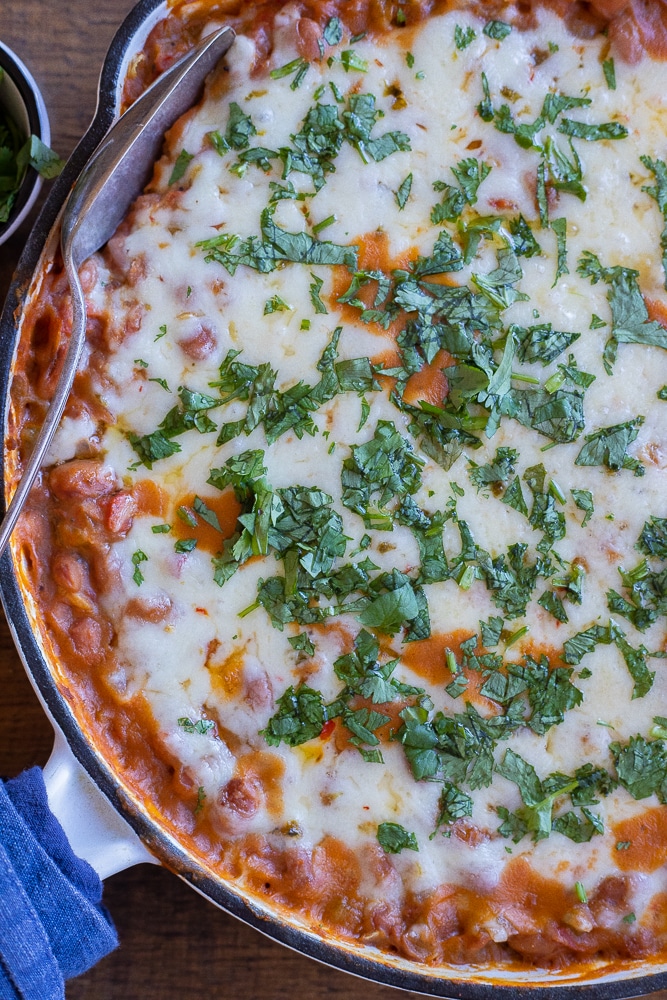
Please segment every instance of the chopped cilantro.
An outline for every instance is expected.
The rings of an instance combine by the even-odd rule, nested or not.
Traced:
[[[615,644],[622,655],[634,683],[632,695],[633,699],[645,696],[651,688],[655,674],[649,670],[646,663],[647,651],[642,645],[637,650],[628,643],[623,632],[614,621],[610,620],[607,626],[595,625],[573,636],[565,642],[562,657],[565,663],[576,665],[600,643],[607,645]]]
[[[540,362],[543,366],[547,366],[576,341],[581,335],[576,332],[562,332],[554,330],[550,322],[526,328],[513,325],[510,329],[518,343],[517,350],[517,360],[526,363],[535,363]]]
[[[399,209],[403,210],[410,195],[413,179],[413,174],[409,173],[399,187],[395,194],[396,199]]]
[[[182,179],[186,172],[189,164],[194,157],[194,154],[190,154],[184,149],[182,149],[175,162],[167,185],[172,186]]]
[[[197,546],[197,538],[188,538],[177,541],[174,546],[175,553],[186,554],[192,552]]]
[[[621,424],[601,428],[585,436],[585,443],[575,460],[575,465],[582,466],[596,466],[603,465],[614,471],[622,469],[631,469],[635,476],[643,476],[645,471],[644,466],[637,460],[627,455],[627,448],[637,437],[640,428],[644,421],[644,416],[640,416]]]
[[[309,68],[308,62],[300,56],[281,67],[274,69],[270,72],[271,79],[281,79],[288,76],[294,77],[290,85],[291,89],[295,90],[299,87]]]
[[[143,463],[150,469],[154,462],[180,452],[180,445],[172,439],[193,428],[204,434],[217,429],[208,415],[209,410],[220,405],[220,400],[181,386],[178,390],[180,404],[169,411],[157,429],[150,434],[141,436],[128,432],[128,440]]]
[[[283,262],[332,265],[341,264],[356,268],[357,247],[339,246],[332,243],[317,240],[305,232],[291,233],[279,228],[273,220],[274,206],[269,206],[262,211],[261,217],[262,241],[255,236],[243,239],[232,234],[223,234],[196,244],[206,252],[205,261],[220,263],[233,277],[239,265],[244,265],[265,273],[272,271]]]
[[[645,185],[641,189],[651,196],[656,202],[663,217],[663,228],[660,238],[660,243],[662,254],[662,262],[665,279],[665,285],[667,289],[667,164],[662,160],[658,159],[654,160],[648,156],[641,156],[640,159],[644,166],[653,173],[656,181],[655,185]]]
[[[577,507],[584,512],[585,515],[581,523],[584,528],[594,513],[593,496],[591,492],[587,490],[575,489],[571,489],[571,494],[574,502]]]
[[[58,176],[64,167],[64,161],[34,134],[27,138],[4,105],[0,110],[0,225],[4,224],[9,218],[28,170],[32,168],[45,179],[52,179]],[[0,67],[0,82],[5,74]]]
[[[541,248],[534,236],[530,226],[521,214],[517,218],[510,220],[509,226],[509,230],[512,237],[512,243],[514,251],[517,256],[533,257],[542,253]]]
[[[330,46],[338,45],[341,41],[343,36],[343,30],[340,18],[336,17],[332,17],[327,23],[324,29],[323,36],[325,42]]]
[[[503,627],[503,619],[497,616],[493,616],[486,622],[480,622],[481,637],[484,647],[494,647],[499,643]]]
[[[159,384],[166,392],[171,392],[168,385],[167,381],[163,378],[158,377],[148,378],[148,382],[153,382]]]
[[[179,727],[189,734],[194,734],[205,735],[215,728],[215,723],[213,720],[202,718],[194,722],[189,717],[182,717],[177,720]]]
[[[217,131],[209,133],[208,137],[216,151],[221,155],[231,149],[239,151],[248,147],[250,137],[258,133],[250,117],[244,113],[239,105],[235,102],[230,102],[229,117],[224,137]]]
[[[472,205],[476,204],[478,188],[491,171],[490,165],[474,157],[470,157],[460,161],[457,166],[451,168],[461,188],[464,197],[467,204]]]
[[[480,466],[476,465],[472,460],[468,459],[470,465],[469,474],[471,480],[478,490],[494,483],[507,483],[514,473],[515,464],[518,458],[518,452],[514,449],[507,447],[501,447],[496,450],[494,458],[490,463]]]
[[[310,276],[313,280],[309,287],[311,302],[317,314],[327,314],[328,311],[319,294],[324,284],[324,280],[311,272]]]
[[[463,50],[469,46],[476,37],[476,33],[471,26],[467,26],[464,28],[457,24],[454,30],[454,37],[456,48],[459,50]]]
[[[377,839],[380,845],[386,853],[399,853],[405,849],[418,851],[419,849],[415,834],[406,830],[399,824],[392,822],[386,822],[379,825],[377,829]]]
[[[557,264],[556,273],[554,281],[554,287],[562,275],[569,274],[567,263],[566,236],[567,234],[567,220],[562,218],[551,220],[550,225],[557,238]]]
[[[271,299],[267,300],[264,307],[264,315],[266,315],[281,311],[287,311],[292,310],[293,307],[286,302],[278,295],[274,295]]]
[[[372,439],[365,444],[351,446],[351,456],[343,462],[342,479],[344,505],[362,516],[367,527],[391,530],[391,514],[386,505],[395,497],[415,493],[421,482],[421,472],[424,462],[413,451],[409,444],[391,421],[379,421]]]
[[[667,802],[667,750],[662,740],[649,741],[639,735],[630,738],[627,744],[617,742],[610,744],[619,782],[633,798],[640,800],[655,794],[662,803]]]
[[[510,34],[512,29],[510,25],[502,21],[496,20],[490,20],[485,26],[483,31],[489,38],[500,41],[504,39]]]
[[[345,50],[341,52],[340,60],[343,67],[346,72],[355,71],[364,73],[368,71],[368,62],[360,56],[353,50]]]
[[[603,72],[608,89],[612,90],[616,90],[616,81],[615,64],[613,57],[602,61]]]
[[[193,509],[199,516],[203,520],[216,530],[222,532],[218,517],[214,511],[210,509],[200,497],[196,496],[193,502]]]
[[[144,562],[148,560],[148,556],[141,550],[138,550],[133,553],[131,561],[133,566],[134,566],[133,579],[136,585],[139,586],[144,582],[144,577],[139,567]]]
[[[644,525],[637,544],[637,548],[642,552],[648,555],[657,557],[661,559],[667,559],[667,519],[653,516]]]
[[[565,118],[560,121],[558,128],[559,132],[571,137],[581,138],[587,141],[610,140],[624,139],[628,136],[628,129],[619,122],[611,122],[599,124],[589,124]]]
[[[559,773],[550,774],[544,781],[540,780],[533,766],[509,748],[497,768],[498,772],[518,786],[524,805],[512,815],[505,807],[498,807],[498,812],[503,822],[499,830],[502,836],[510,837],[517,843],[524,835],[531,834],[534,841],[548,837],[552,830],[559,832],[577,842],[590,840],[592,836],[603,832],[602,822],[588,808],[582,807],[583,818],[572,812],[553,817],[557,798],[570,794],[574,802],[579,783],[577,773],[573,778]]]
[[[282,742],[291,747],[297,746],[319,736],[328,717],[321,693],[302,683],[296,690],[291,685],[277,701],[278,711],[269,721],[265,730],[260,733],[271,746],[278,746]]]
[[[649,319],[648,311],[637,282],[638,271],[618,266],[609,268],[603,267],[598,258],[586,250],[579,261],[577,269],[579,274],[590,279],[593,285],[602,279],[609,287],[607,298],[611,306],[612,322],[612,331],[604,355],[605,368],[610,374],[616,355],[616,348],[619,343],[635,343],[657,346],[667,349],[667,329],[657,322]]]
[[[445,781],[439,802],[439,810],[434,835],[443,825],[448,826],[460,819],[473,815],[473,801],[467,794],[450,781]]]
[[[569,620],[562,601],[560,597],[553,591],[545,591],[537,602],[541,606],[558,621],[566,624]]]

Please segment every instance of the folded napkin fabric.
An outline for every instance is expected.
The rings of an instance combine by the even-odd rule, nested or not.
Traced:
[[[65,1000],[65,980],[83,973],[118,945],[117,936],[109,915],[101,904],[102,882],[92,867],[74,855],[61,826],[50,811],[41,770],[34,767],[16,778],[0,784],[0,1000]]]

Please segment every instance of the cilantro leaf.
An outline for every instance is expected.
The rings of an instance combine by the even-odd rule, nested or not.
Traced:
[[[282,742],[291,747],[295,747],[319,736],[328,717],[321,693],[302,683],[296,690],[291,685],[277,701],[278,712],[270,718],[266,729],[260,732],[270,746],[278,746]]]
[[[500,41],[504,39],[510,34],[512,29],[510,24],[497,20],[490,20],[485,26],[483,31],[489,38]]]
[[[574,441],[584,429],[583,397],[578,393],[567,390],[560,390],[550,393],[542,389],[512,389],[501,399],[500,412],[515,419],[525,426],[533,428],[543,435],[559,443]]]
[[[478,490],[495,483],[506,483],[514,473],[515,465],[518,458],[518,452],[514,449],[507,447],[501,447],[496,450],[494,458],[490,463],[480,466],[476,465],[472,460],[468,459],[470,464],[469,475],[471,480]]]
[[[477,193],[480,185],[492,170],[490,165],[473,157],[461,160],[456,166],[451,169],[457,180],[467,204],[474,205],[477,200]]]
[[[395,196],[399,209],[404,209],[410,195],[413,181],[413,174],[409,173],[402,182],[397,191]]]
[[[439,800],[439,810],[434,835],[443,825],[448,826],[460,819],[471,816],[473,809],[473,801],[467,794],[450,781],[445,781]]]
[[[515,254],[518,256],[532,257],[541,254],[541,248],[534,236],[530,226],[521,214],[517,218],[510,220],[509,226],[509,230],[512,237],[512,243]]]
[[[497,771],[505,777],[517,784],[524,804],[523,808],[517,810],[516,818],[510,830],[516,843],[527,833],[531,833],[535,842],[548,837],[553,828],[553,810],[556,798],[575,789],[578,782],[565,775],[557,774],[550,775],[543,783],[539,778],[533,766],[508,748],[502,760],[497,766]],[[503,806],[497,810],[502,817],[510,818],[508,812]],[[500,830],[503,835],[509,835],[504,823]]]
[[[659,323],[648,318],[648,311],[637,282],[638,271],[618,266],[609,268],[603,267],[598,258],[586,250],[579,261],[577,269],[579,274],[590,279],[593,285],[602,279],[609,287],[607,298],[611,306],[612,320],[612,334],[605,353],[605,366],[610,374],[615,354],[615,348],[618,343],[636,343],[657,346],[667,349],[667,330]]]
[[[650,157],[645,155],[640,157],[642,164],[654,174],[656,185],[643,185],[642,190],[655,200],[662,215],[664,224],[660,237],[660,245],[662,253],[662,262],[665,279],[665,285],[667,289],[667,164],[662,160],[658,159],[654,160]]]
[[[456,48],[461,51],[468,47],[476,37],[476,33],[471,26],[467,26],[464,28],[457,24],[454,30],[454,37]]]
[[[271,272],[283,262],[289,262],[313,265],[331,265],[342,264],[355,270],[357,261],[357,247],[336,245],[330,242],[318,240],[306,232],[293,233],[280,229],[273,220],[274,205],[269,205],[261,213],[261,228],[263,241],[254,236],[244,239],[232,234],[223,234],[195,244],[206,252],[205,261],[219,263],[233,276],[240,265],[248,266],[262,273]]]
[[[547,323],[525,328],[515,325],[511,326],[510,330],[518,342],[517,353],[518,360],[524,363],[534,363],[539,361],[543,366],[547,366],[582,335],[577,332],[562,332],[553,330],[551,323]]]
[[[229,116],[224,138],[224,144],[214,140],[215,149],[221,153],[228,149],[241,150],[248,147],[250,137],[258,133],[250,116],[245,114],[239,105],[235,102],[230,102],[229,111]]]
[[[625,744],[618,742],[610,744],[620,785],[626,789],[633,798],[640,800],[655,794],[662,803],[667,802],[667,750],[662,740],[649,741],[637,734]]]
[[[342,24],[339,17],[332,17],[327,23],[324,29],[323,37],[328,46],[335,46],[341,42],[343,35]]]
[[[594,513],[593,495],[589,490],[571,489],[571,494],[575,504],[580,510],[584,511],[585,516],[580,524],[584,528]]]
[[[568,136],[581,138],[587,141],[610,140],[622,139],[628,137],[628,129],[619,122],[611,122],[599,124],[589,124],[565,118],[560,121],[558,128],[559,132]]]
[[[380,845],[386,853],[399,853],[405,849],[418,851],[419,849],[416,837],[414,833],[408,831],[399,824],[391,822],[384,822],[379,825],[377,829],[377,839]]]
[[[636,547],[642,552],[648,555],[657,557],[661,559],[667,559],[667,519],[653,516],[651,516],[649,521],[645,522]]]
[[[168,180],[168,184],[170,187],[182,179],[186,172],[189,164],[194,157],[194,154],[191,154],[182,148],[175,162],[170,176]]]
[[[632,469],[636,477],[644,475],[644,467],[636,460],[627,455],[627,447],[638,437],[639,429],[644,421],[644,416],[640,416],[621,424],[601,428],[585,436],[585,443],[575,460],[575,465],[582,466],[594,466],[603,465],[612,470],[617,471],[623,468]]]

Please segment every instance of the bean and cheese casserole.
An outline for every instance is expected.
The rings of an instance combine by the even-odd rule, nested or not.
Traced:
[[[46,654],[85,731],[148,811],[214,874],[326,937],[398,954],[422,966],[612,971],[667,953],[667,101],[667,8],[660,2],[522,3],[173,2],[128,72],[126,102],[204,31],[231,22],[239,35],[198,105],[171,130],[149,186],[109,244],[82,267],[88,314],[88,348],[55,444],[14,539],[14,556]],[[48,263],[23,323],[13,387],[9,442],[17,472],[43,415],[67,340],[71,305],[60,260]]]

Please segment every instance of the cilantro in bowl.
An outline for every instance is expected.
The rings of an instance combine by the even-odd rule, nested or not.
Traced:
[[[27,137],[6,108],[0,102],[0,226],[8,221],[22,185],[30,168],[34,168],[43,178],[50,179],[60,174],[64,162],[34,134]],[[5,73],[0,66],[0,84]]]

